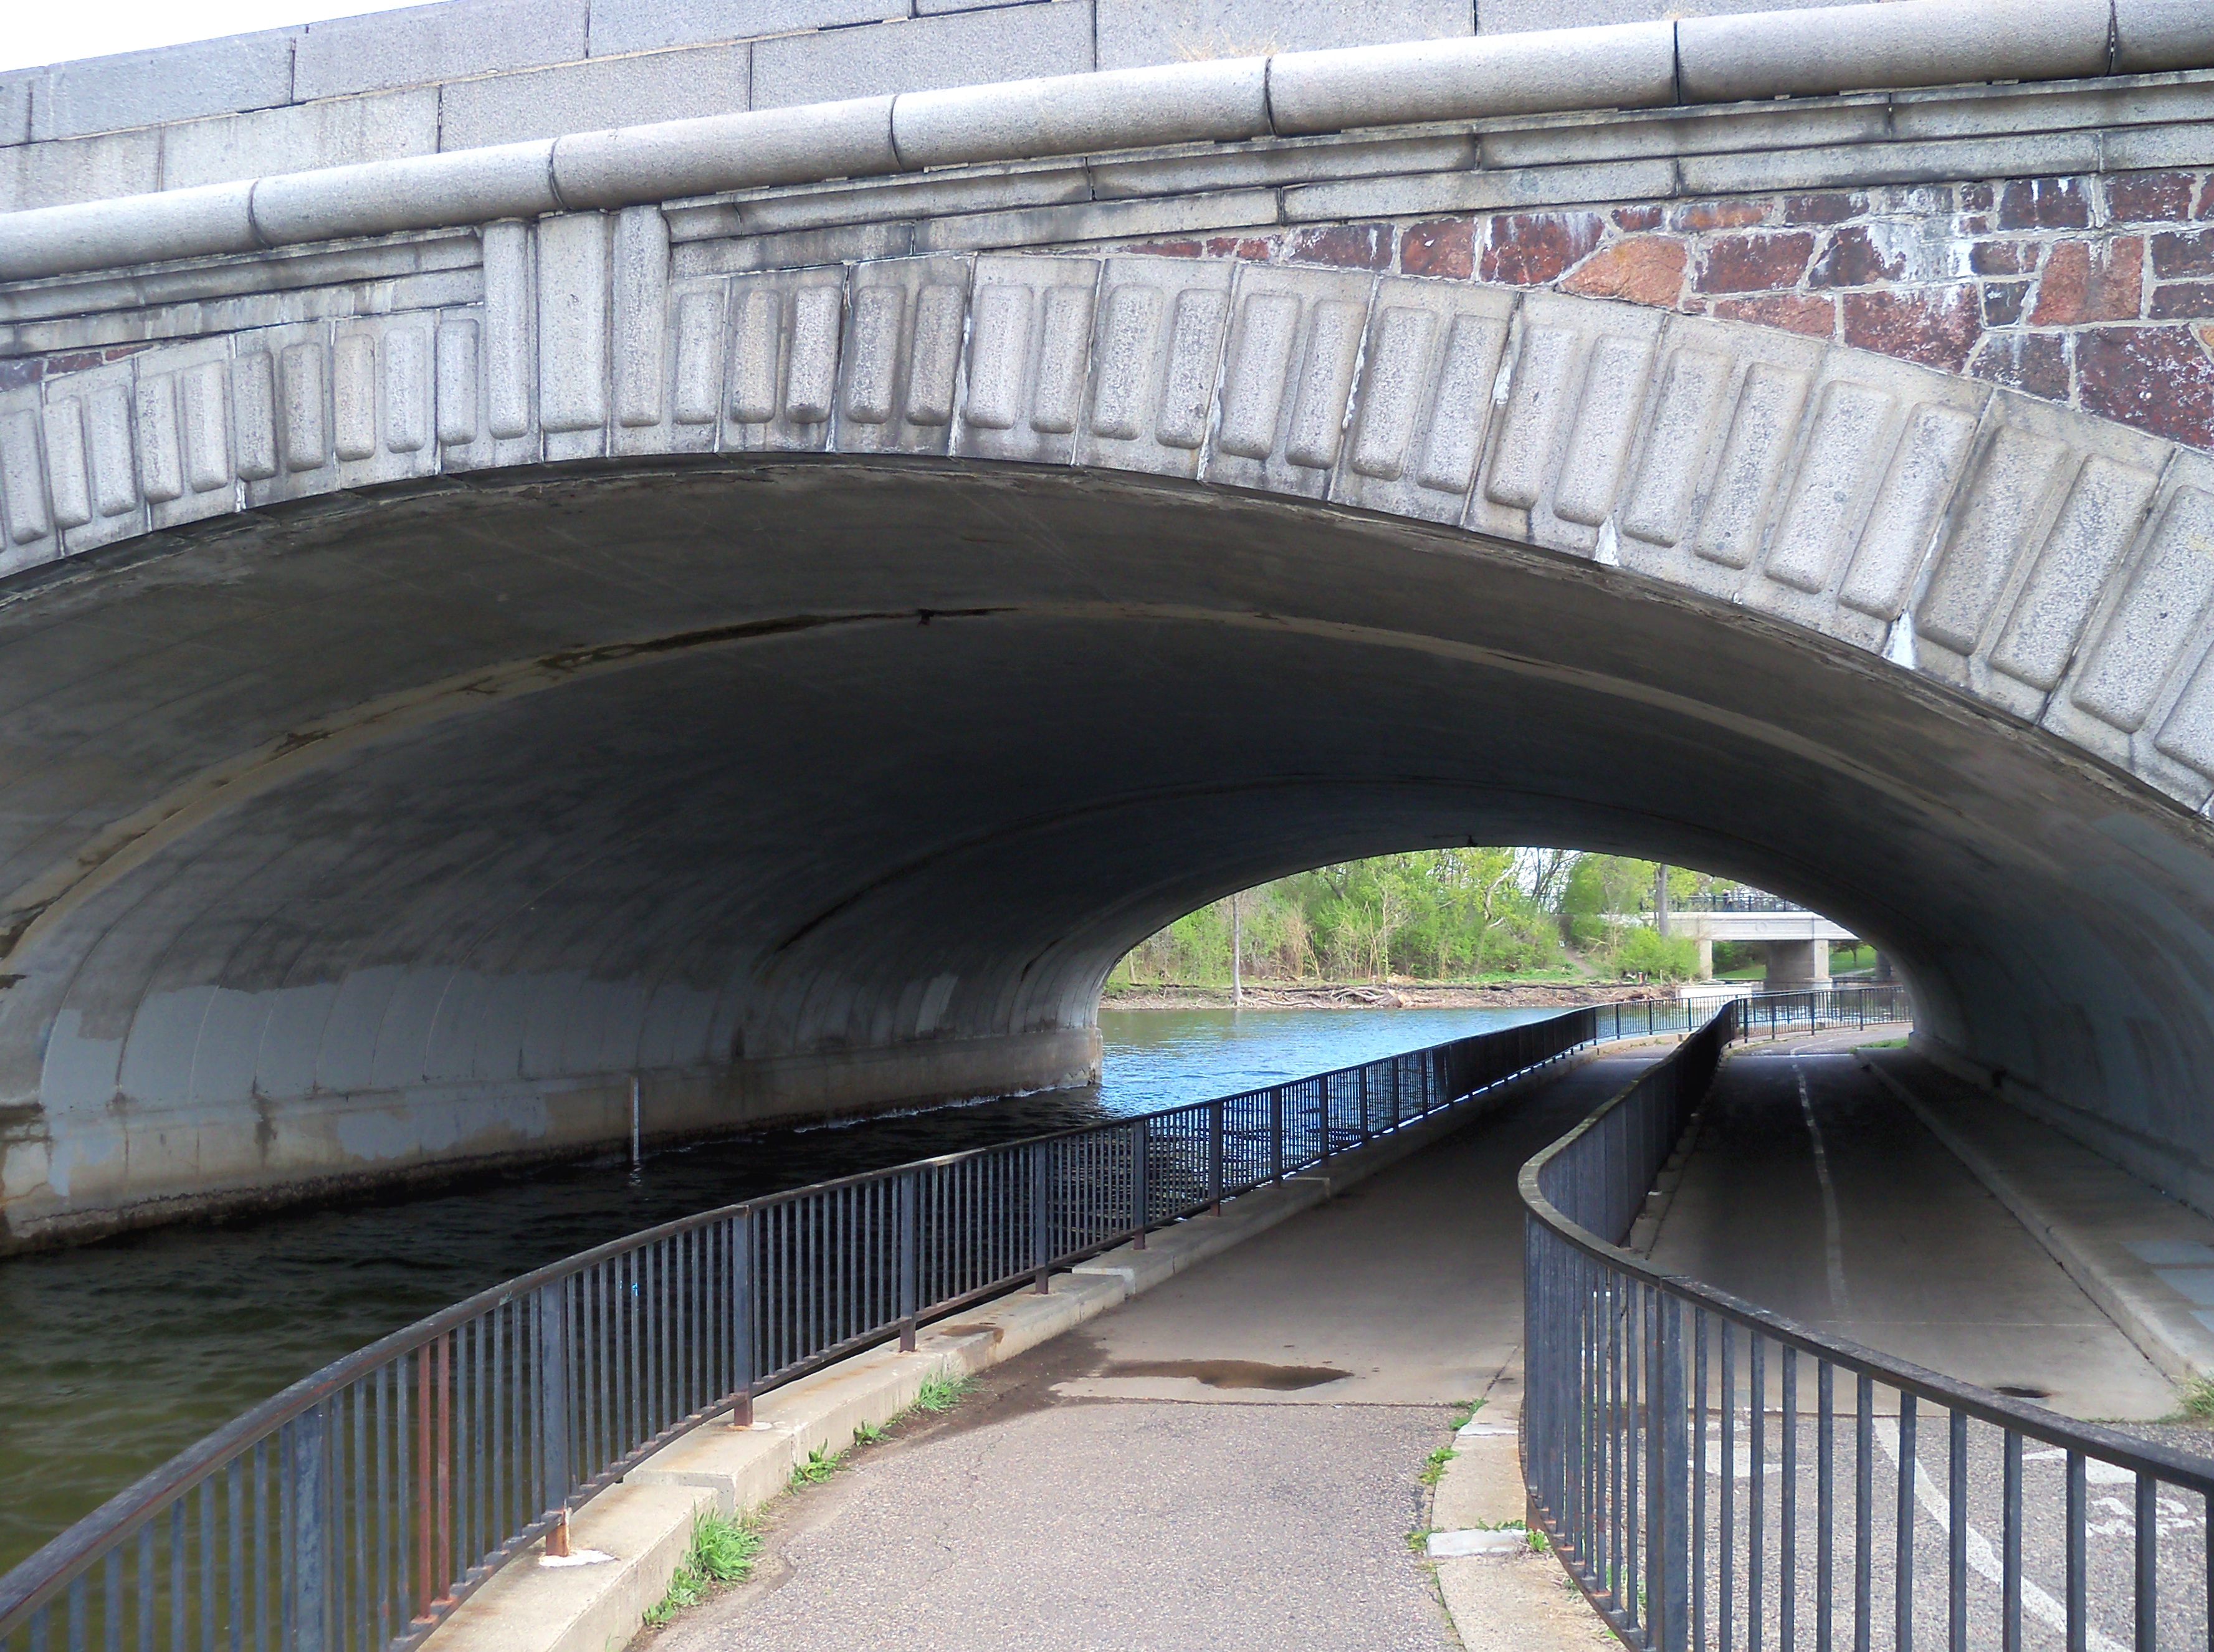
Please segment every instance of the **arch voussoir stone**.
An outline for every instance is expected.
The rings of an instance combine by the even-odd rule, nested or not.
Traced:
[[[17,572],[234,511],[382,484],[604,457],[721,453],[898,455],[1128,471],[1345,505],[1587,559],[1839,639],[2044,728],[2195,811],[2214,796],[2214,678],[2203,621],[2214,592],[2214,458],[2128,428],[1958,376],[1764,327],[1573,296],[1335,269],[1135,254],[950,254],[725,274],[670,236],[659,207],[486,226],[476,268],[424,278],[382,313],[251,327],[172,344],[0,394],[0,571]]]

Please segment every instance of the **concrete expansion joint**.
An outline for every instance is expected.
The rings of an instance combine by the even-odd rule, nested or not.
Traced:
[[[257,198],[262,183],[257,179],[248,185],[246,203],[246,217],[249,233],[258,250],[272,250],[277,243],[270,237],[260,217],[257,207]]]
[[[559,162],[563,139],[557,138],[548,145],[545,156],[546,183],[548,194],[559,211],[565,211],[571,210],[560,187]]]
[[[919,164],[909,161],[901,150],[898,134],[898,111],[904,95],[896,95],[888,102],[885,113],[885,144],[897,169],[909,172],[924,170]]]

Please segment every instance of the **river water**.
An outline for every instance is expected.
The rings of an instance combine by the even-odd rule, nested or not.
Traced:
[[[836,1125],[768,1130],[650,1155],[638,1172],[616,1156],[504,1177],[435,1196],[355,1203],[230,1223],[179,1225],[79,1248],[0,1262],[0,1573],[140,1475],[248,1406],[339,1355],[509,1276],[665,1220],[770,1191],[1018,1136],[1237,1092],[1561,1013],[1555,1009],[1387,1010],[1103,1012],[1104,1075],[1098,1088],[1006,1098]]]

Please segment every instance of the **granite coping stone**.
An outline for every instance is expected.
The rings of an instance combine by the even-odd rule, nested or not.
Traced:
[[[2021,80],[2101,75],[2127,65],[2214,66],[2214,9],[2165,0],[2113,0],[2113,39],[2102,0],[2024,0],[1995,34],[1985,0],[1895,0],[1890,4],[1375,45],[1098,72],[1091,71],[1091,0],[1053,3],[780,38],[752,47],[749,111],[266,178],[255,183],[83,201],[0,215],[0,281],[353,236],[656,201],[751,187],[893,173],[959,160],[1014,159],[1073,144],[1088,153],[1444,120],[1765,99],[1959,83],[1961,60],[1930,42],[1966,40],[1973,77]],[[309,27],[292,46],[294,97],[582,58],[585,0],[534,10],[529,30],[493,26],[517,0],[470,0],[380,31],[364,19]],[[900,87],[916,85],[916,53],[935,40],[953,54],[941,86],[973,79],[979,47],[1014,79],[945,92],[890,91],[872,63],[890,53]],[[802,104],[827,87],[869,96]]]

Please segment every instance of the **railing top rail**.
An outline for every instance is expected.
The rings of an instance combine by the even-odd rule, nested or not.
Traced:
[[[1546,1196],[1540,1183],[1544,1172],[1630,1100],[1653,1074],[1648,1070],[1525,1164],[1518,1175],[1520,1196],[1530,1215],[1565,1243],[1623,1274],[1830,1364],[2052,1446],[2083,1452],[2126,1469],[2214,1496],[2214,1460],[2142,1440],[2095,1423],[2081,1422],[1823,1332],[1695,1279],[1661,1270],[1632,1251],[1606,1241],[1574,1221]],[[1736,1014],[1737,1000],[1711,1017],[1701,1034]],[[1666,1060],[1675,1062],[1690,1045],[1689,1039]],[[1817,994],[1774,995],[1812,997]]]

